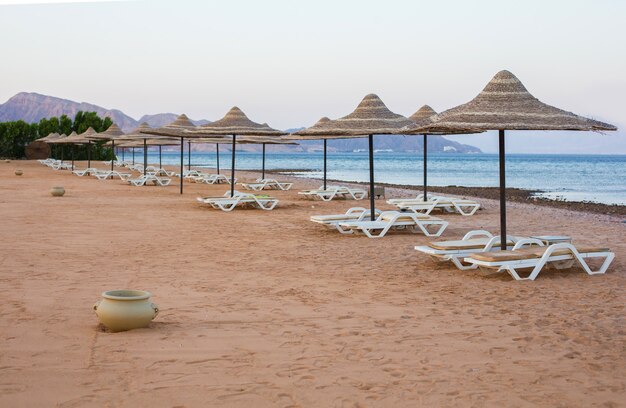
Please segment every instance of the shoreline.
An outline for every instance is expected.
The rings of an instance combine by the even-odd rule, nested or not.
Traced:
[[[516,188],[506,188],[506,195],[507,202],[526,203],[581,212],[599,214],[611,216],[626,217],[626,206],[624,205],[589,202],[557,200],[543,197],[536,197],[535,194],[544,192],[540,190],[531,190]],[[499,187],[476,187],[454,186],[428,186],[428,192],[497,200],[499,199]],[[421,192],[423,189],[421,185],[408,185],[380,182],[376,182],[376,185],[392,188]],[[276,170],[266,170],[266,174],[277,174],[285,176],[293,177],[297,179],[321,181],[321,179],[310,177],[295,176],[287,173],[295,170],[283,169]],[[326,181],[334,183],[346,183],[358,185],[367,185],[370,183],[364,182],[339,180],[330,178]],[[242,170],[251,172],[254,170]]]

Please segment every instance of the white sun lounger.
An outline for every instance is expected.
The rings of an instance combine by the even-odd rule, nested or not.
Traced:
[[[360,221],[365,219],[370,216],[370,210],[360,207],[354,207],[347,210],[345,214],[321,215],[315,215],[310,217],[310,221],[320,224],[332,229],[335,229],[341,233],[346,234],[350,234],[354,232],[348,228],[348,230],[340,228],[339,224],[343,222]],[[374,210],[377,217],[382,213],[378,210]]]
[[[237,206],[244,207],[254,207],[269,211],[274,209],[279,202],[279,200],[275,198],[263,195],[257,195],[237,192],[233,197],[214,197],[196,198],[199,202],[210,205],[213,208],[228,212],[234,210]]]
[[[478,266],[482,270],[489,272],[507,272],[516,280],[534,280],[545,267],[552,267],[556,269],[568,269],[577,263],[588,275],[604,274],[616,255],[610,249],[606,248],[575,246],[569,243],[558,243],[542,247],[522,247],[526,244],[520,240],[511,251],[486,252],[475,254],[465,258],[465,262]],[[586,261],[595,258],[604,259],[599,269],[592,271]],[[531,269],[525,277],[520,276],[518,269]]]
[[[147,175],[142,175],[135,179],[125,179],[128,183],[134,186],[141,186],[146,185],[149,183],[160,186],[168,186],[171,182],[171,178],[158,177],[154,175],[145,174]]]
[[[494,236],[486,230],[474,230],[469,232],[460,240],[437,241],[431,242],[427,245],[419,246],[415,246],[415,250],[427,254],[436,261],[441,262],[452,262],[458,269],[463,270],[476,269],[476,265],[463,263],[463,259],[475,253],[494,251],[500,250],[500,236]],[[508,236],[507,243],[508,248],[512,248],[515,243],[524,238],[524,237]]]
[[[457,212],[464,216],[470,216],[475,214],[480,207],[478,202],[471,200],[434,196],[425,201],[418,199],[392,199],[387,201],[388,204],[396,205],[400,209],[409,210],[418,213],[428,215],[435,209],[439,209],[451,213]]]
[[[154,175],[159,176],[163,176],[170,177],[172,176],[176,173],[172,171],[169,171],[165,169],[150,165],[146,167],[146,174]],[[143,172],[143,169],[140,170]]]
[[[93,174],[98,180],[105,180],[111,177],[112,178],[117,177],[121,180],[125,180],[131,177],[133,175],[130,173],[122,173],[118,171],[113,170],[113,171],[109,170],[107,171],[99,171]]]
[[[361,232],[370,238],[383,238],[390,229],[398,230],[408,230],[415,233],[420,232],[427,236],[433,236],[437,237],[441,235],[448,225],[448,222],[436,217],[406,212],[392,211],[386,211],[381,213],[375,221],[366,220],[343,222],[339,223],[338,227],[345,231],[350,230],[356,232]],[[430,232],[429,227],[436,227],[435,232]]]
[[[253,183],[241,183],[242,187],[248,190],[260,191],[266,189],[281,190],[285,191],[290,190],[294,183],[280,182],[274,179],[257,179],[257,181]]]
[[[61,162],[62,161],[59,161],[52,163],[48,166],[55,170],[70,170],[73,168],[72,167],[71,163]]]
[[[100,171],[99,169],[95,168],[85,168],[87,169],[75,170],[74,169],[73,174],[82,177],[86,175],[89,175],[94,174]]]
[[[219,184],[224,183],[229,184],[231,183],[231,179],[222,174],[208,174],[204,173],[199,176],[189,177],[192,181],[197,183],[212,184]],[[237,179],[235,179],[234,182],[237,183]]]
[[[341,198],[346,199],[350,198],[356,200],[362,200],[367,196],[367,192],[365,190],[358,188],[351,188],[343,186],[327,186],[327,188],[320,187],[319,189],[311,190],[306,190],[298,192],[299,195],[303,195],[307,198],[315,200],[330,201],[336,198]]]

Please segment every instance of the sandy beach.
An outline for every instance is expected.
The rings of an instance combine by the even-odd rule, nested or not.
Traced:
[[[437,264],[412,248],[430,241],[421,234],[395,233],[379,240],[341,235],[308,221],[309,215],[340,213],[365,201],[310,202],[296,195],[298,189],[319,186],[319,181],[298,179],[292,191],[270,193],[282,200],[274,211],[238,210],[228,213],[205,208],[194,200],[198,195],[221,195],[228,187],[187,184],[181,197],[175,179],[170,187],[131,187],[119,180],[100,181],[50,169],[32,161],[0,162],[0,212],[2,220],[0,254],[0,407],[96,406],[361,407],[473,406],[480,407],[626,407],[626,225],[623,218],[517,202],[508,205],[509,232],[520,235],[557,234],[572,236],[576,243],[610,247],[617,256],[606,275],[588,276],[581,269],[543,272],[535,282],[515,282],[509,275],[485,276],[475,271],[458,271],[449,264]],[[110,334],[100,326],[92,308],[104,290],[130,288],[150,291],[161,312],[149,328]],[[457,239],[473,228],[498,232],[498,202],[481,198],[483,208],[473,217],[443,215],[451,223],[441,239]],[[51,186],[63,185],[68,193],[60,199],[49,196]],[[411,192],[387,188],[388,198],[415,195]],[[257,178],[257,172],[237,172],[240,180]],[[13,175],[16,167],[25,170],[22,177]],[[380,208],[392,208],[380,200]]]

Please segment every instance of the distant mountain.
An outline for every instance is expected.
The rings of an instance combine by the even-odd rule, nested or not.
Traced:
[[[56,116],[66,115],[73,118],[78,111],[93,111],[97,112],[99,116],[104,117],[108,116],[119,126],[123,129],[130,130],[138,125],[137,121],[118,110],[105,108],[84,102],[80,103],[60,98],[33,93],[21,92],[12,97],[5,103],[0,105],[0,121],[6,121],[23,120],[29,123],[37,122],[44,118]]]
[[[131,117],[116,109],[109,109],[93,104],[82,102],[77,102],[65,99],[34,93],[21,92],[12,97],[6,102],[0,105],[0,122],[19,120],[23,120],[29,123],[37,122],[41,119],[65,114],[69,117],[73,118],[78,111],[96,111],[100,117],[110,117],[122,130],[127,132],[132,130],[144,121],[154,128],[171,122],[179,115],[171,113],[166,113],[151,115],[145,115],[138,121]],[[209,120],[192,120],[196,125],[209,123]]]
[[[65,115],[73,118],[78,111],[94,111],[103,117],[108,116],[126,132],[136,128],[141,122],[146,122],[153,127],[162,126],[175,120],[178,115],[174,113],[161,113],[142,116],[138,121],[116,109],[108,109],[95,105],[83,102],[81,103],[55,97],[32,93],[21,92],[12,97],[5,103],[0,105],[0,122],[6,121],[23,120],[29,123],[36,122],[43,118]],[[383,135],[375,137],[375,149],[398,151],[423,151],[423,140],[421,136]],[[481,150],[473,146],[458,143],[439,136],[430,136],[428,140],[428,150],[434,153],[441,152],[480,153]],[[368,148],[367,139],[363,138],[332,140],[328,142],[328,151],[344,151],[364,150]],[[311,151],[322,150],[323,142],[319,140],[299,141],[300,146],[272,146],[267,150],[276,152],[287,151]],[[257,145],[241,145],[241,150],[256,151],[262,149]],[[207,145],[199,145],[195,148],[199,151],[211,151],[215,146]],[[197,125],[207,124],[211,121],[204,120],[191,120]],[[291,133],[305,128],[294,128],[285,130]]]

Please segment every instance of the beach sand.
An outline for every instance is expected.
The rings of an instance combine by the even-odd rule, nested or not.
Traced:
[[[588,276],[582,270],[542,272],[535,282],[515,282],[509,275],[485,276],[475,271],[458,271],[448,264],[437,264],[412,248],[430,240],[420,234],[394,233],[380,240],[341,235],[308,221],[309,215],[339,213],[354,205],[367,206],[367,201],[310,202],[291,192],[270,192],[281,200],[276,211],[236,210],[230,213],[207,209],[195,201],[197,195],[221,195],[228,187],[186,184],[183,197],[176,187],[131,187],[118,180],[100,181],[50,169],[32,161],[0,162],[0,213],[2,221],[0,247],[0,406],[90,406],[401,407],[432,406],[554,407],[625,406],[626,396],[626,224],[619,218],[513,202],[508,208],[509,233],[571,235],[577,243],[611,247],[617,256],[606,275]],[[104,331],[91,308],[104,290],[128,288],[149,290],[162,311],[149,328],[120,333]],[[499,218],[497,202],[481,198],[484,208],[473,217],[442,216],[451,223],[441,238],[454,240],[473,228],[497,232]],[[51,186],[64,185],[66,197],[50,197]],[[319,185],[319,181],[298,180],[295,189]],[[401,191],[388,189],[388,197],[402,195]],[[12,174],[17,167],[25,171],[21,178]],[[250,179],[258,175],[247,172],[237,176]]]

